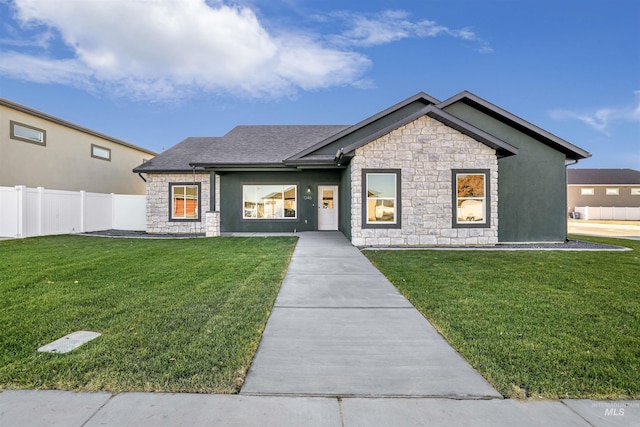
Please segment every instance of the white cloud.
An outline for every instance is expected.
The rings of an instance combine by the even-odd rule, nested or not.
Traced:
[[[590,112],[581,112],[561,109],[553,110],[549,113],[550,117],[556,120],[576,119],[588,125],[594,129],[609,136],[609,130],[613,122],[619,121],[640,123],[640,90],[634,92],[636,98],[636,105],[632,106],[613,108],[609,107],[605,108],[601,108]]]
[[[391,43],[404,39],[444,36],[456,38],[471,44],[481,53],[491,53],[491,47],[468,28],[452,29],[428,20],[411,21],[408,12],[391,10],[373,15],[343,13],[326,17],[330,21],[337,20],[349,29],[337,36],[315,36],[282,28],[267,27],[250,8],[224,0],[12,0],[13,16],[23,30],[22,40],[18,31],[8,39],[0,40],[0,74],[15,78],[44,83],[56,83],[141,100],[164,101],[200,94],[225,93],[246,97],[276,97],[293,95],[300,90],[313,90],[336,86],[370,87],[374,83],[363,77],[372,64],[369,58],[353,49]]]
[[[333,41],[343,46],[360,46],[367,47],[385,44],[407,38],[418,38],[448,36],[474,43],[478,52],[483,53],[489,53],[493,51],[489,44],[478,36],[470,28],[452,29],[438,24],[434,21],[428,20],[411,21],[409,12],[400,10],[386,10],[388,11],[372,15],[367,15],[352,13],[343,13],[335,15],[352,25],[350,29],[344,31],[341,35],[333,37]]]
[[[25,27],[42,28],[43,34],[55,30],[73,54],[72,58],[60,59],[8,51],[0,52],[0,72],[9,76],[41,82],[70,84],[88,89],[103,87],[117,94],[141,99],[164,100],[199,92],[225,92],[254,97],[287,95],[299,89],[311,90],[334,85],[357,85],[370,62],[365,56],[343,49],[330,48],[311,38],[294,34],[272,35],[263,27],[254,13],[249,8],[225,5],[221,0],[210,6],[203,0],[102,0],[80,1],[14,0],[15,17]]]

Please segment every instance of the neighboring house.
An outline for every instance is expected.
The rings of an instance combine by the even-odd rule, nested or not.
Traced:
[[[143,162],[154,157],[156,153],[46,114],[5,99],[0,98],[0,186],[12,187],[18,185],[30,187],[43,187],[57,190],[84,191],[100,193],[145,194],[145,182],[138,176],[131,174],[131,169]]]
[[[180,232],[206,232],[210,237],[225,232],[340,230],[356,246],[421,245],[468,245],[513,242],[564,241],[566,237],[566,162],[588,158],[589,153],[468,92],[463,92],[442,102],[422,92],[352,126],[238,126],[220,138],[189,138],[134,170],[147,178],[147,231],[151,233]]]
[[[568,211],[572,213],[577,211],[583,219],[640,219],[640,171],[630,169],[568,169],[567,173],[568,189]],[[628,212],[616,208],[634,208]]]

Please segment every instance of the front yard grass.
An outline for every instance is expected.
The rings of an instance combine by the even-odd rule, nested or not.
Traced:
[[[238,391],[253,357],[297,240],[289,237],[164,240],[116,239],[79,236],[54,236],[0,242],[0,388],[29,388],[119,392],[135,391],[234,393]],[[69,333],[82,330],[99,332],[103,335],[67,354],[37,353],[37,348]]]
[[[640,242],[636,241],[579,237],[581,239],[629,247],[634,251],[620,252],[519,251],[365,251],[366,255],[468,361],[504,396],[516,398],[551,398],[640,399]]]

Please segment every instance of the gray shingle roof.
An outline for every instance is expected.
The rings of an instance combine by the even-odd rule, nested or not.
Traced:
[[[215,144],[220,138],[216,137],[191,137],[186,139],[148,161],[137,167],[133,171],[137,173],[152,172],[191,172],[192,170],[190,163],[211,146]]]
[[[301,165],[327,165],[333,163],[333,152],[328,152],[332,145],[349,151],[369,142],[374,138],[391,131],[407,121],[426,114],[456,129],[497,150],[499,156],[516,155],[517,149],[505,141],[501,140],[445,111],[446,106],[459,101],[470,103],[473,107],[489,113],[512,126],[566,154],[569,159],[590,157],[589,153],[499,108],[468,92],[464,92],[443,102],[421,92],[353,126],[339,125],[270,125],[238,126],[222,137],[189,138],[159,155],[150,161],[136,168],[133,172],[176,172],[191,171],[194,164],[200,172],[206,168],[268,168]]]
[[[585,184],[590,185],[604,185],[615,184],[620,185],[627,184],[636,185],[640,184],[640,171],[629,169],[568,169],[568,184],[573,185]]]
[[[201,165],[215,164],[220,165],[245,165],[258,164],[283,165],[283,161],[297,153],[308,148],[348,127],[340,125],[257,125],[255,126],[238,126],[233,129],[216,143],[211,145],[197,157],[192,158],[192,162]]]

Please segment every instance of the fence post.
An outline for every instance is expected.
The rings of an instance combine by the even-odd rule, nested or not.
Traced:
[[[80,198],[80,228],[79,232],[82,233],[86,232],[85,231],[85,191],[84,190],[80,191],[79,190]]]
[[[16,191],[17,213],[17,229],[16,238],[25,238],[25,227],[27,211],[26,206],[27,201],[26,190],[26,186],[22,185],[18,185],[14,187]]]
[[[45,211],[44,213],[45,206],[44,202],[45,188],[43,187],[37,187],[38,194],[37,201],[37,207],[36,205],[37,213],[37,220],[38,226],[37,235],[42,237],[45,233]]]
[[[116,205],[116,194],[114,193],[110,193],[111,197],[111,214],[110,225],[110,229],[114,229],[114,225],[116,221],[117,208]]]

